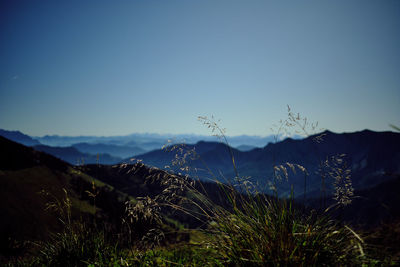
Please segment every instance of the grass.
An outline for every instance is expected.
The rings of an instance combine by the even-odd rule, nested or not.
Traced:
[[[324,216],[318,216],[314,214],[306,215],[298,212],[293,206],[291,200],[270,200],[258,197],[245,200],[242,209],[236,209],[232,212],[223,212],[217,217],[215,227],[216,235],[215,248],[221,248],[229,263],[236,266],[263,266],[267,265],[276,266],[321,266],[352,265],[360,262],[363,256],[362,243],[350,230],[336,224]]]
[[[64,224],[63,231],[53,234],[50,241],[37,244],[41,251],[30,263],[22,262],[18,264],[38,266],[48,265],[55,266],[324,266],[361,265],[369,261],[363,251],[363,240],[347,226],[341,226],[328,218],[314,213],[306,215],[295,208],[291,200],[279,200],[260,195],[259,196],[238,194],[228,186],[224,186],[223,190],[232,205],[229,210],[216,205],[210,206],[210,200],[199,194],[199,190],[191,193],[192,201],[198,200],[207,214],[207,227],[188,232],[193,236],[192,241],[162,246],[152,246],[140,244],[143,239],[130,240],[128,245],[124,244],[124,240],[111,232],[107,231],[106,227],[101,227],[81,221],[72,221],[69,214],[71,204],[67,194],[63,200],[56,202],[55,207],[60,213],[60,218]],[[150,222],[146,216],[146,223]]]
[[[63,224],[63,230],[52,234],[50,240],[37,243],[39,253],[30,258],[9,263],[10,265],[37,266],[372,266],[389,265],[395,263],[387,258],[377,258],[375,252],[368,249],[363,238],[347,225],[331,220],[328,213],[319,213],[302,209],[295,204],[293,198],[279,199],[277,194],[273,197],[259,193],[247,180],[239,180],[239,184],[226,184],[218,183],[224,202],[214,202],[204,190],[199,182],[195,183],[187,177],[171,174],[167,177],[159,177],[168,187],[155,197],[138,198],[133,202],[128,202],[122,228],[118,230],[96,220],[71,220],[72,203],[66,191],[63,199],[56,199],[47,205],[59,213],[59,219]],[[194,229],[184,229],[182,225],[164,216],[165,209],[190,215],[201,223],[201,227]],[[223,130],[216,124],[202,117],[205,125],[225,138]],[[92,184],[92,191],[88,191],[95,209],[97,195],[96,186],[105,185],[98,182]],[[239,178],[232,151],[228,151],[234,167],[236,178]],[[190,236],[189,240],[176,238],[177,234],[183,233]],[[338,182],[345,174],[338,173]],[[176,239],[169,243],[171,235]],[[351,203],[346,198],[346,205]],[[306,125],[301,124],[303,131]]]

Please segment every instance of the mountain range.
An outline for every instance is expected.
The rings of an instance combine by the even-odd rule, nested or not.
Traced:
[[[137,133],[123,136],[111,136],[107,137],[105,136],[101,137],[95,136],[68,136],[48,135],[41,137],[31,137],[34,139],[45,145],[54,146],[71,146],[78,143],[85,143],[96,144],[96,143],[117,145],[124,146],[136,146],[148,151],[155,149],[159,149],[169,141],[173,143],[179,143],[194,144],[200,141],[220,141],[219,137],[213,136],[191,134],[180,134],[176,135],[168,134],[164,134],[144,133],[142,134]],[[258,136],[240,135],[242,136],[234,136],[228,137],[228,141],[232,146],[237,147],[243,145],[258,147],[262,147],[275,140],[275,136],[268,136],[264,137]],[[301,138],[299,135],[294,138]],[[281,135],[278,139],[282,139]]]
[[[67,162],[71,164],[78,165],[85,164],[93,164],[97,163],[102,164],[114,164],[122,159],[109,155],[111,154],[103,153],[91,154],[82,152],[76,148],[71,146],[67,147],[57,147],[42,145],[33,146],[34,149],[54,156]]]
[[[389,179],[392,173],[400,173],[400,134],[391,132],[376,132],[365,130],[359,132],[338,134],[328,131],[300,140],[295,140],[289,138],[277,143],[271,143],[262,148],[258,148],[243,152],[222,143],[212,142],[199,142],[194,145],[175,145],[163,150],[156,150],[134,157],[146,164],[160,168],[166,168],[180,173],[184,168],[179,163],[190,167],[189,175],[204,180],[214,179],[232,182],[235,176],[246,177],[264,191],[271,193],[270,186],[276,186],[279,193],[283,196],[289,196],[293,192],[296,197],[306,194],[310,197],[317,197],[323,191],[328,194],[332,194],[335,189],[333,185],[334,178],[327,174],[332,171],[333,157],[342,159],[342,168],[346,168],[351,172],[352,186],[357,190],[365,189],[376,185]],[[291,169],[290,163],[302,166],[308,171],[306,176],[297,168],[294,174]],[[274,181],[274,168],[277,164],[286,168],[279,168],[281,181]],[[288,171],[288,178],[283,174]]]
[[[200,141],[194,144],[173,142],[166,148],[147,151],[139,146],[133,145],[144,144],[161,145],[161,140],[167,136],[152,134],[137,134],[119,137],[72,137],[46,136],[37,140],[18,132],[8,132],[4,130],[0,133],[20,142],[32,146],[37,150],[48,153],[72,164],[116,164],[122,162],[131,163],[133,158],[141,161],[147,165],[169,170],[177,173],[188,174],[194,178],[198,178],[204,181],[217,180],[224,182],[233,182],[235,177],[245,178],[260,188],[262,192],[271,193],[271,187],[283,196],[288,196],[292,193],[297,197],[306,196],[311,198],[335,193],[334,178],[328,173],[332,171],[333,157],[341,157],[343,166],[351,172],[351,179],[352,187],[356,190],[367,189],[390,179],[391,173],[400,173],[400,134],[391,132],[375,132],[367,130],[358,132],[338,134],[328,131],[302,139],[293,139],[289,138],[275,143],[269,143],[261,148],[241,145],[242,151],[224,143],[212,141]],[[44,140],[53,144],[73,144],[66,147],[53,147],[37,143]],[[189,135],[183,136],[193,141],[200,136]],[[303,174],[297,166],[303,166],[307,171],[307,175]],[[249,140],[252,138],[243,136],[233,140]],[[274,166],[280,166],[278,173],[274,172]],[[262,139],[254,137],[252,142]],[[86,141],[83,143],[73,143],[78,141]],[[295,166],[295,173],[290,169]],[[92,143],[102,141],[106,143]]]
[[[72,164],[79,162],[94,163],[98,162],[97,155],[103,156],[99,160],[104,164],[114,164],[120,162],[123,158],[131,157],[151,151],[159,149],[166,144],[176,144],[181,143],[194,144],[200,141],[219,141],[218,137],[189,134],[174,135],[166,134],[153,134],[149,133],[141,134],[132,134],[124,136],[69,136],[47,135],[40,137],[29,136],[18,131],[9,131],[0,129],[0,135],[16,142],[29,146],[43,145],[46,147],[38,147],[39,150],[44,150]],[[242,135],[240,136],[228,137],[230,144],[242,151],[248,151],[255,148],[265,146],[266,144],[275,140],[274,136],[263,137]],[[51,151],[57,151],[53,154]],[[54,149],[48,148],[53,146]],[[76,152],[72,148],[77,150]]]
[[[24,145],[29,146],[40,145],[41,143],[37,140],[33,138],[18,131],[9,131],[0,129],[0,136],[2,136],[8,139]]]

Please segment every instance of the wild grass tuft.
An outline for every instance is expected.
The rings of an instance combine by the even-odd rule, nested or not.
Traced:
[[[229,264],[242,266],[246,265],[255,266],[294,266],[351,265],[355,263],[359,263],[363,256],[362,247],[362,241],[349,229],[339,225],[325,217],[311,213],[307,215],[299,212],[294,206],[292,200],[285,200],[269,199],[260,195],[253,197],[240,198],[240,203],[231,203],[242,208],[234,208],[232,212],[222,210],[215,214],[213,232],[215,237],[212,243],[215,248],[220,250],[226,257]]]

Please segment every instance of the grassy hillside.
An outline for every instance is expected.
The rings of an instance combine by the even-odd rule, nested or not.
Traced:
[[[0,252],[3,256],[21,252],[27,245],[26,241],[41,240],[48,240],[50,232],[61,230],[64,224],[59,220],[59,215],[46,208],[49,204],[62,199],[66,191],[72,204],[71,211],[74,218],[82,218],[92,216],[95,212],[100,216],[104,214],[111,218],[115,215],[122,216],[125,207],[123,203],[128,199],[126,195],[114,190],[112,187],[76,170],[68,164],[49,155],[42,153],[0,137],[0,145],[3,149],[0,153],[0,211],[4,220],[0,220]],[[97,191],[101,193],[95,209],[86,191],[90,189],[93,181]],[[100,199],[108,197],[108,201],[102,201]],[[113,207],[106,207],[107,202]]]

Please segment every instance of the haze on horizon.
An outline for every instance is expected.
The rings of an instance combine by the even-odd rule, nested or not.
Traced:
[[[368,129],[380,131],[390,130],[389,124],[400,125],[400,1],[375,1],[365,0],[343,1],[129,1],[0,1],[0,129],[17,130],[33,136],[52,134],[73,136],[82,135],[109,136],[136,133],[191,133],[209,135],[210,131],[196,120],[199,115],[215,116],[227,130],[228,135],[270,135],[272,125],[286,116],[286,106],[319,123],[321,127],[336,132],[347,132]]]

